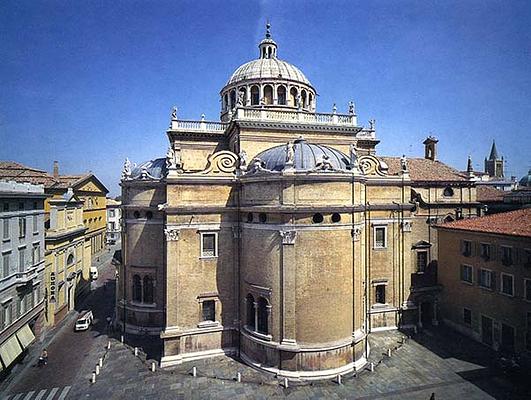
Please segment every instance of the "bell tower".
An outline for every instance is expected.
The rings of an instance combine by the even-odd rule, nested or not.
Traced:
[[[437,156],[436,148],[438,141],[438,139],[430,135],[426,139],[423,143],[425,146],[425,159],[429,159],[433,161],[436,160],[436,154]]]

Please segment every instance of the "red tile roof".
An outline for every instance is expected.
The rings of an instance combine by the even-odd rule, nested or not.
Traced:
[[[531,207],[509,212],[494,214],[482,217],[461,220],[437,225],[437,228],[445,229],[469,231],[527,237],[531,238]]]
[[[482,185],[477,185],[477,201],[482,202],[492,202],[496,201],[503,202],[503,198],[506,193],[504,191],[497,189],[493,187]]]
[[[433,160],[422,158],[408,158],[407,160],[411,179],[414,181],[467,181],[468,179],[467,175],[437,160]],[[401,170],[401,166],[400,157],[380,157],[389,167],[388,175],[397,175]]]

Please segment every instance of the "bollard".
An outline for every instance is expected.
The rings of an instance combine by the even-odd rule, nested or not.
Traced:
[[[95,371],[96,375],[99,375],[100,371],[100,368],[98,364],[97,364],[95,368]]]
[[[392,352],[390,347],[387,351],[387,356],[390,357],[392,356]]]
[[[372,361],[369,365],[369,368],[371,372],[374,372],[374,364]]]
[[[111,342],[109,341],[108,340],[107,349],[108,350],[110,350],[111,346]]]
[[[288,382],[288,378],[284,378],[284,387],[287,388],[289,387]]]
[[[122,334],[120,339],[121,341],[121,343],[124,343],[124,337]]]
[[[134,355],[137,356],[138,356],[138,348],[136,347],[134,347]]]
[[[91,383],[95,383],[96,381],[96,374],[94,371],[92,374]]]
[[[337,376],[337,384],[340,385],[342,384],[342,377],[339,373]]]
[[[197,368],[194,366],[192,369],[192,376],[195,377],[197,376]]]
[[[156,365],[155,362],[152,362],[151,365],[151,371],[154,372],[155,372]]]
[[[103,365],[103,358],[99,358],[99,367],[101,368]]]
[[[237,382],[241,382],[241,374],[239,371],[237,374]]]

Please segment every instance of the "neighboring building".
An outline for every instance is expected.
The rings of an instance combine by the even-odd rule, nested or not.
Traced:
[[[90,264],[85,256],[85,233],[87,229],[83,223],[83,203],[73,193],[71,188],[62,197],[56,196],[48,201],[49,211],[49,218],[47,222],[46,241],[46,278],[48,293],[46,304],[46,318],[47,324],[53,326],[65,317],[68,312],[74,309],[76,298],[90,290],[90,280],[86,278],[90,275]]]
[[[438,226],[439,234],[439,282],[443,287],[440,299],[441,314],[444,322],[465,334],[485,344],[495,350],[531,354],[531,207],[520,210],[496,214],[474,219],[458,221]]]
[[[34,333],[38,328],[35,324],[44,308],[44,275],[45,265],[44,258],[45,236],[44,219],[44,202],[46,197],[43,186],[9,181],[0,181],[0,221],[2,233],[0,244],[0,349],[0,372],[10,367],[23,351],[35,338]]]
[[[54,169],[53,176],[57,183],[52,186],[46,188],[47,192],[60,196],[64,195],[69,188],[72,188],[75,195],[84,203],[83,208],[83,222],[87,229],[85,236],[85,251],[89,253],[92,259],[100,255],[105,248],[106,226],[106,197],[108,190],[98,178],[90,172],[82,175],[59,175],[58,167],[58,163],[54,161]]]
[[[0,161],[0,179],[6,179],[22,183],[26,182],[44,185],[44,190],[47,197],[44,203],[45,221],[47,229],[46,252],[46,318],[43,324],[52,325],[62,319],[69,310],[73,309],[76,297],[89,290],[90,275],[89,270],[93,258],[100,254],[105,244],[106,215],[105,196],[108,191],[102,183],[91,173],[80,175],[59,175],[57,162],[55,162],[53,175],[41,170],[25,166],[17,162]],[[81,221],[82,227],[79,220],[81,214]]]
[[[477,200],[486,206],[486,213],[489,214],[514,210],[531,205],[531,169],[528,174],[521,178],[516,188],[510,191],[505,191],[497,189],[493,186],[489,186],[478,183],[477,190]]]
[[[221,122],[179,120],[175,109],[167,133],[170,145],[165,156],[133,166],[127,159],[122,175],[123,262],[119,269],[117,319],[127,332],[145,332],[161,336],[164,346],[162,366],[236,351],[248,364],[284,376],[306,379],[321,378],[362,368],[368,358],[367,334],[372,331],[420,326],[437,322],[437,231],[432,227],[440,222],[480,215],[474,179],[436,160],[437,138],[426,139],[425,158],[381,157],[376,155],[377,136],[374,119],[365,127],[359,125],[353,103],[349,103],[348,114],[316,113],[316,89],[298,68],[277,58],[277,46],[268,33],[259,46],[260,57],[236,69],[221,92]]]
[[[113,244],[121,240],[121,202],[113,200],[114,199],[106,198],[107,218],[107,231],[106,242],[109,244]]]
[[[484,159],[484,170],[487,175],[492,179],[503,180],[504,176],[504,158],[499,156],[494,139],[493,141],[489,157]]]

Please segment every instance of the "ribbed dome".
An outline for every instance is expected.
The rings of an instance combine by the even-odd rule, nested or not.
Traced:
[[[531,188],[531,170],[529,170],[527,175],[526,175],[520,179],[519,183],[519,187],[527,187]]]
[[[133,179],[142,178],[142,171],[144,170],[148,173],[150,178],[159,179],[163,178],[166,174],[167,171],[166,166],[166,158],[159,158],[147,161],[139,164],[132,169],[131,178]]]
[[[294,157],[293,168],[298,171],[310,171],[318,169],[318,164],[325,158],[332,166],[333,170],[346,171],[351,169],[349,157],[337,150],[327,146],[309,143],[302,139],[298,139],[293,143]],[[287,150],[287,145],[280,145],[261,152],[254,158],[262,161],[262,167],[267,170],[274,171],[281,171],[286,168]]]
[[[266,58],[254,60],[242,65],[235,71],[227,82],[226,86],[250,79],[261,79],[268,78],[277,80],[280,79],[284,79],[296,81],[311,86],[310,82],[300,70],[292,64],[276,58]]]

